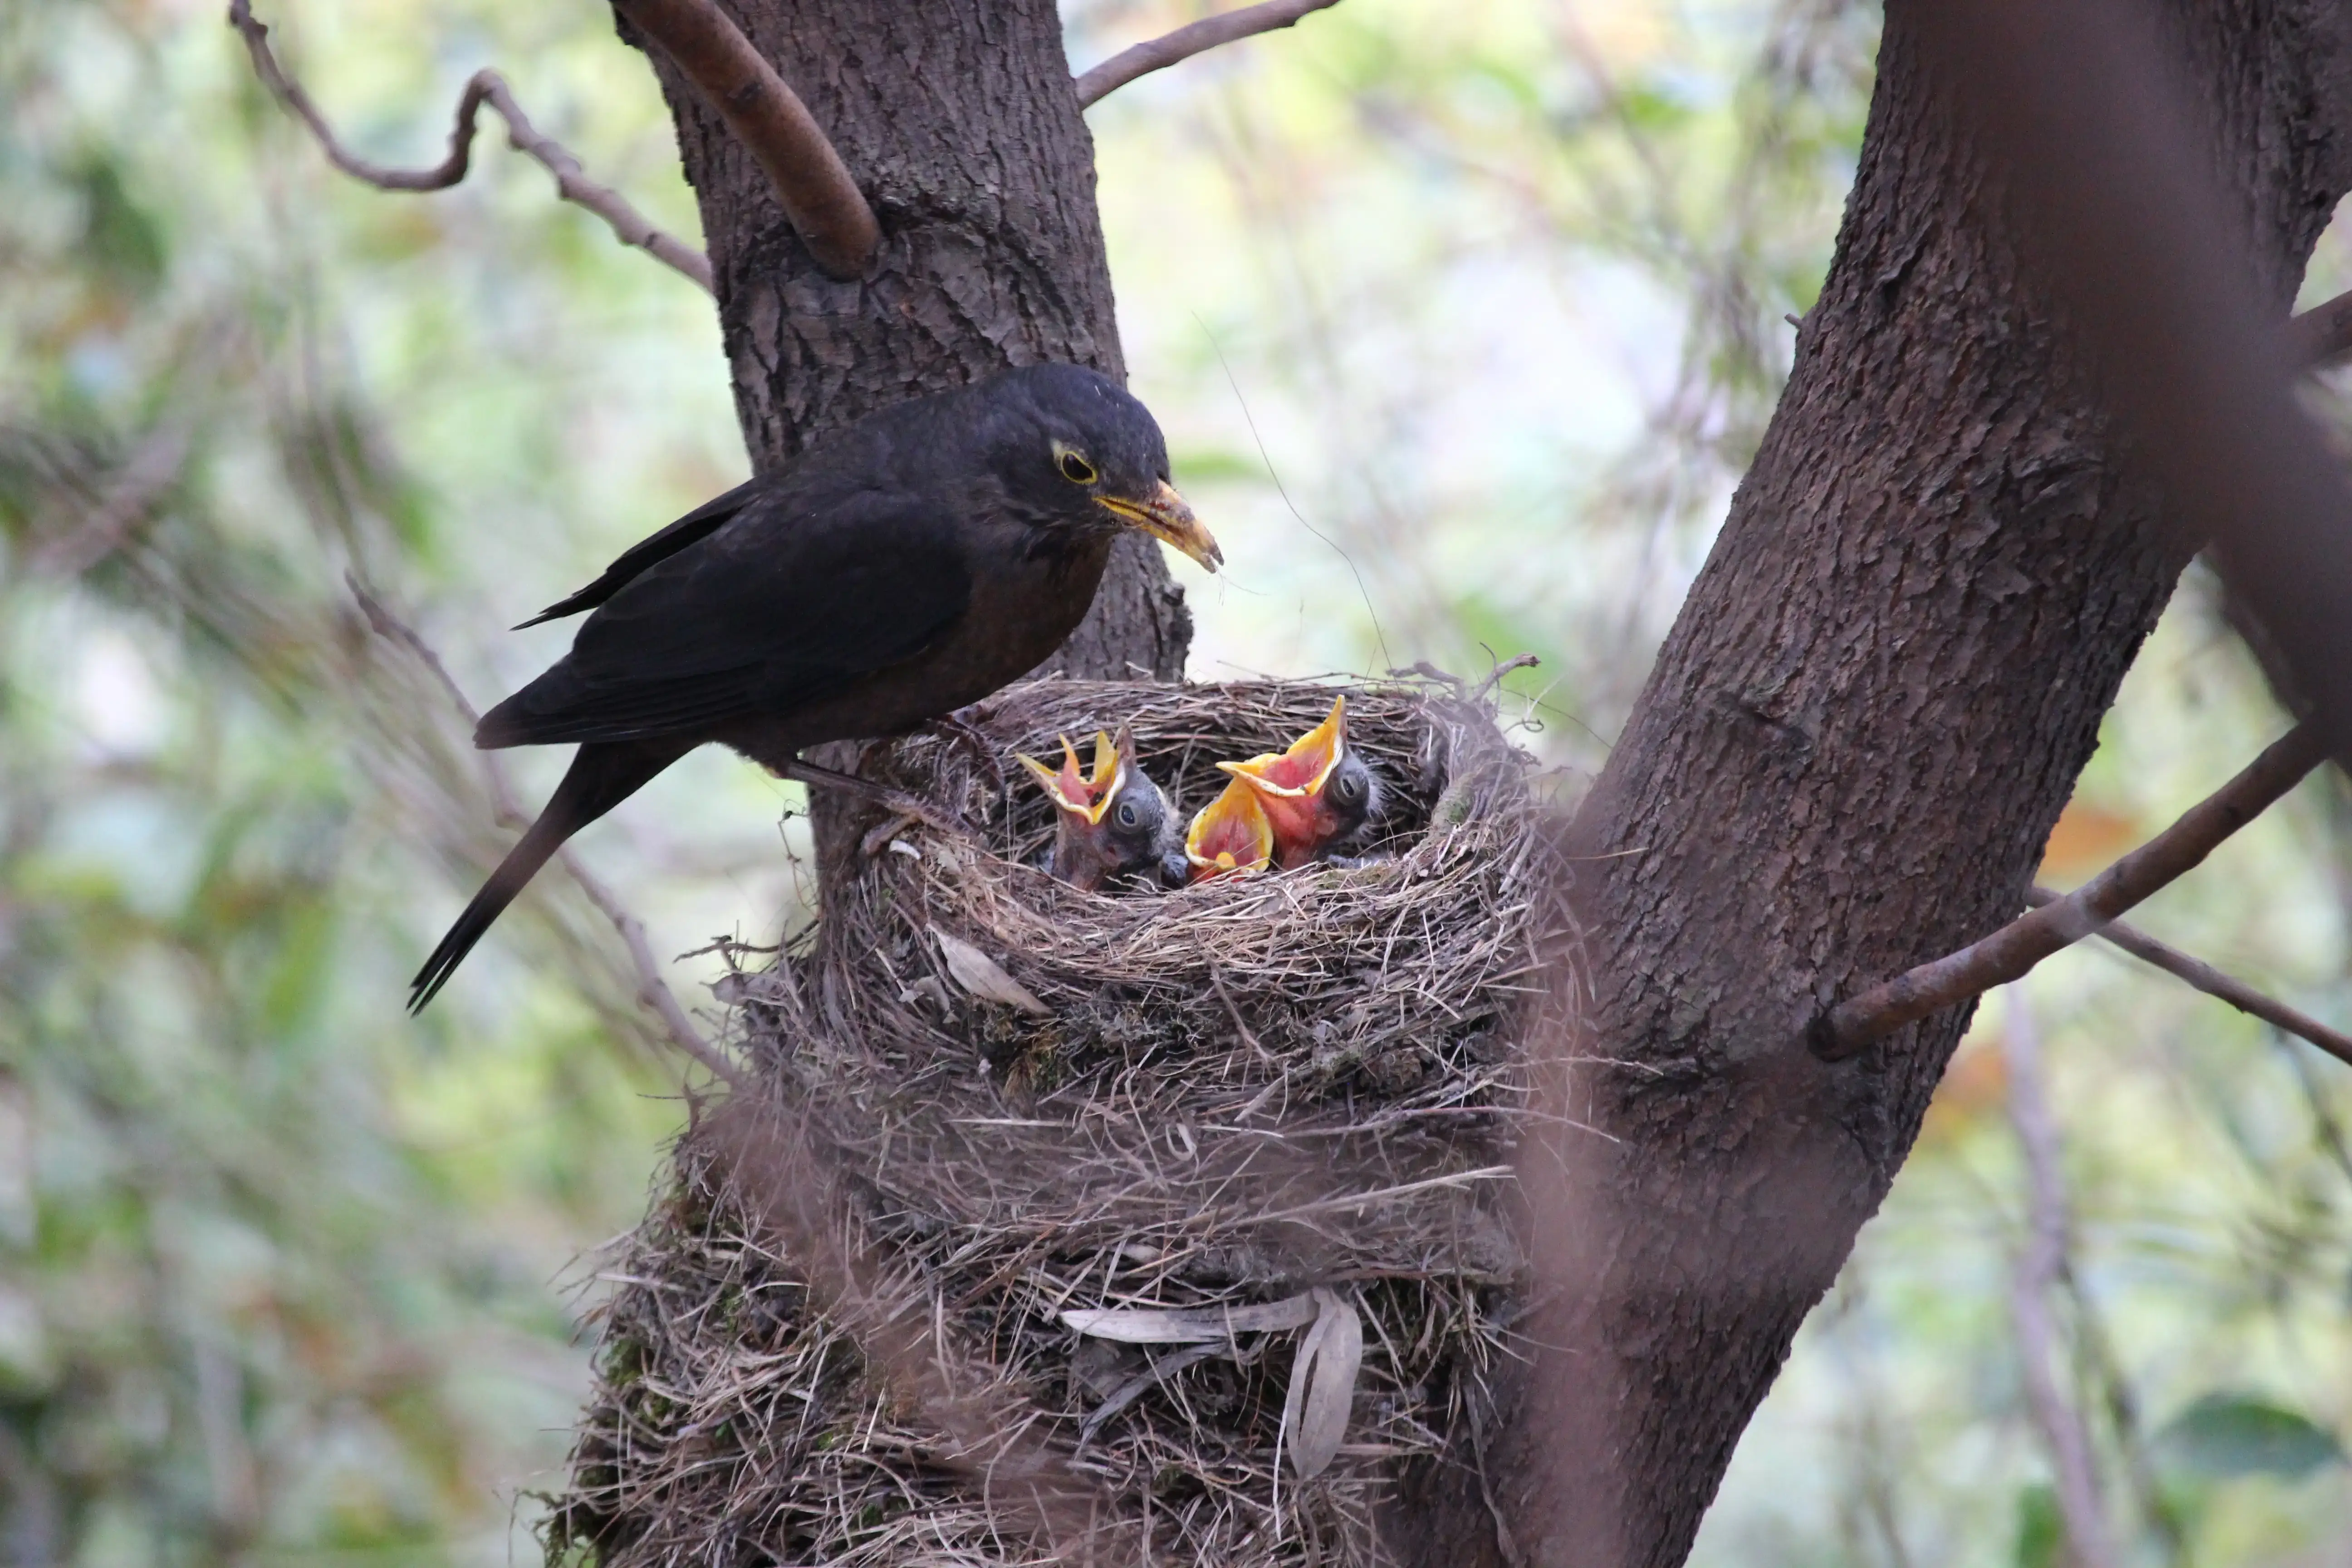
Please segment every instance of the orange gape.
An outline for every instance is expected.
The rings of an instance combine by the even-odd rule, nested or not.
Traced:
[[[1178,852],[1178,835],[1172,805],[1140,765],[1130,731],[1123,726],[1116,738],[1097,731],[1091,777],[1080,772],[1076,750],[1066,736],[1060,737],[1065,757],[1057,773],[1030,755],[1018,755],[1018,760],[1038,781],[1056,810],[1057,832],[1048,868],[1056,879],[1086,891],[1102,891],[1113,883],[1140,877],[1161,887],[1183,885],[1188,867]]]
[[[1297,740],[1286,752],[1215,764],[1255,795],[1272,835],[1272,862],[1279,868],[1291,870],[1318,858],[1328,847],[1363,825],[1375,795],[1368,769],[1347,752],[1343,696],[1339,696],[1323,722]]]
[[[1269,865],[1275,843],[1273,831],[1256,793],[1236,778],[1217,799],[1195,816],[1186,836],[1185,853],[1193,883],[1223,875],[1260,871]]]

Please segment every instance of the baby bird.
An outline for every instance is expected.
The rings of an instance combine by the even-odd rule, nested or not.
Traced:
[[[1353,847],[1366,826],[1379,816],[1382,795],[1377,776],[1347,745],[1343,694],[1336,699],[1327,720],[1297,740],[1283,753],[1266,753],[1241,762],[1220,762],[1216,765],[1255,794],[1271,829],[1273,864],[1285,870],[1332,858]]]
[[[1255,872],[1267,868],[1276,845],[1273,830],[1256,791],[1236,777],[1217,799],[1195,816],[1185,837],[1184,852],[1192,880],[1197,883],[1217,876]]]
[[[1066,736],[1061,737],[1065,758],[1058,773],[1029,755],[1017,760],[1035,776],[1056,808],[1057,831],[1048,867],[1052,876],[1081,890],[1099,892],[1115,881],[1139,877],[1150,887],[1182,887],[1188,868],[1175,812],[1158,785],[1140,767],[1130,731],[1123,726],[1116,739],[1098,730],[1091,776],[1081,774],[1076,752]]]

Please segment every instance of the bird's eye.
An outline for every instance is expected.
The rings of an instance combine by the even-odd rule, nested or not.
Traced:
[[[1364,793],[1364,781],[1358,775],[1351,773],[1342,773],[1331,780],[1331,790],[1341,804],[1351,805],[1360,801]]]
[[[1081,453],[1066,447],[1057,447],[1057,466],[1062,475],[1071,482],[1083,485],[1093,483],[1097,477],[1097,470]]]
[[[1117,819],[1120,826],[1130,828],[1135,827],[1140,820],[1140,814],[1136,805],[1130,801],[1120,803],[1116,811]]]

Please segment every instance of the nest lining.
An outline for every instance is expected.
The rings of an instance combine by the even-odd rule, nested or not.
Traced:
[[[1520,1087],[1511,1049],[1539,1005],[1538,957],[1566,927],[1525,763],[1482,707],[1433,685],[1349,689],[1349,738],[1384,786],[1373,865],[1222,879],[1172,893],[1081,894],[1034,868],[1054,830],[1051,809],[1009,758],[1129,722],[1147,769],[1188,815],[1224,785],[1213,762],[1281,748],[1328,710],[1332,688],[1277,682],[1177,687],[1054,681],[1011,689],[972,713],[974,737],[913,737],[866,761],[866,772],[955,806],[984,830],[979,844],[909,830],[835,893],[818,935],[773,968],[736,976],[732,1020],[763,1079],[746,1106],[761,1131],[687,1139],[673,1191],[623,1248],[602,1329],[599,1383],[549,1529],[550,1550],[620,1564],[1030,1563],[1068,1555],[1073,1528],[1119,1559],[1258,1564],[1381,1562],[1379,1513],[1407,1464],[1467,1464],[1460,1435],[1507,1331],[1508,1288],[1521,1277],[1506,1173]],[[1362,1345],[1335,1452],[1311,1479],[1298,1475],[1294,1329],[1139,1345],[1076,1331],[1067,1314],[1105,1308],[1160,1315],[1297,1302],[1318,1287],[1360,1324]],[[956,943],[982,953],[1036,1009],[977,997],[949,959]]]

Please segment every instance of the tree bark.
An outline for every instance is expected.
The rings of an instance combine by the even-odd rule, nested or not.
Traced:
[[[1093,149],[1068,71],[1057,14],[1050,0],[961,0],[909,7],[883,0],[730,0],[727,10],[812,109],[871,203],[885,232],[882,252],[863,279],[837,283],[820,270],[784,218],[758,164],[657,49],[648,51],[676,121],[685,169],[701,210],[742,432],[756,469],[772,471],[829,431],[905,397],[956,387],[1011,365],[1067,360],[1125,377],[1095,192]],[[1095,608],[1056,662],[1076,676],[1179,678],[1191,634],[1191,619],[1154,544],[1123,538]]]
[[[1528,1167],[1547,1288],[1528,1330],[1535,1371],[1506,1396],[1512,1418],[1489,1449],[1496,1500],[1525,1561],[1547,1564],[1675,1564],[1685,1559],[1740,1434],[1907,1152],[1969,1009],[1914,1024],[1850,1063],[1823,1065],[1805,1048],[1806,1026],[1836,998],[1980,936],[2020,910],[2043,843],[2096,742],[2100,720],[2188,558],[2098,416],[2062,328],[2030,297],[1985,170],[1956,136],[1916,68],[1912,0],[1893,0],[1855,186],[1820,302],[1804,323],[1792,378],[1715,547],[1574,834],[1589,869],[1580,892],[1594,999],[1579,1054],[1614,1064],[1575,1075],[1576,1112],[1616,1142],[1561,1133]],[[2173,5],[2188,75],[2210,108],[2214,154],[2272,302],[2284,315],[2310,250],[2347,184],[2341,23],[2325,0]],[[1474,1536],[1500,1562],[1484,1498],[1458,1488],[1424,1516],[1418,1561],[1461,1563]]]
[[[884,233],[881,252],[862,279],[829,279],[787,222],[762,169],[675,66],[621,21],[622,37],[646,49],[674,117],[687,177],[698,194],[741,428],[755,469],[771,472],[827,433],[905,397],[957,387],[1011,365],[1064,360],[1125,377],[1095,188],[1093,150],[1068,68],[1053,0],[940,0],[916,6],[887,0],[727,0],[725,9],[813,111],[873,207]],[[1131,533],[1119,538],[1094,607],[1045,669],[1087,678],[1180,679],[1192,633],[1192,618],[1155,543]],[[872,809],[820,792],[811,800],[822,889],[830,886]],[[853,766],[855,748],[822,748],[821,762]]]

